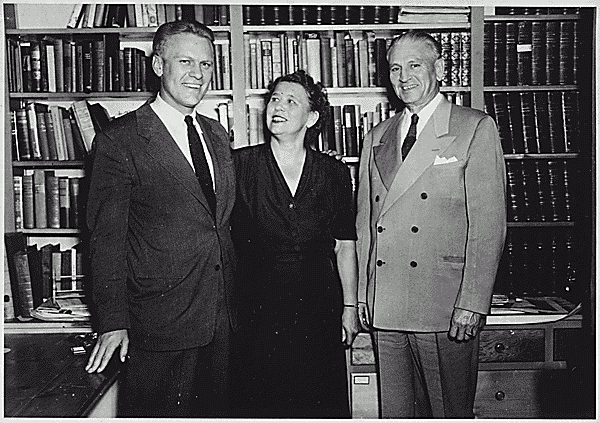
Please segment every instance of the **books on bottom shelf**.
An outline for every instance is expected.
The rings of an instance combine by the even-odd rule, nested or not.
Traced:
[[[35,245],[26,245],[25,235],[21,233],[5,233],[6,259],[8,266],[11,291],[4,294],[12,296],[14,315],[18,320],[28,320],[32,318],[57,321],[77,321],[88,320],[90,316],[84,293],[84,256],[81,243],[61,251],[60,244],[47,244],[39,248]]]

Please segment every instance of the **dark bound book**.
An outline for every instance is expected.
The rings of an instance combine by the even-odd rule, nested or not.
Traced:
[[[25,108],[21,108],[16,110],[16,124],[17,136],[18,144],[19,156],[21,160],[28,160],[32,159],[30,146],[28,124],[27,116],[27,112]]]
[[[356,73],[355,64],[354,47],[354,43],[352,39],[349,34],[346,34],[344,41],[345,41],[345,46],[346,68],[346,87],[356,87]]]
[[[533,110],[535,118],[536,139],[537,145],[537,152],[542,153],[550,153],[551,151],[549,125],[548,96],[548,92],[533,92]]]
[[[337,86],[341,88],[347,87],[347,81],[346,64],[347,64],[345,43],[344,34],[343,32],[336,32],[335,35],[336,59],[337,61]]]
[[[506,61],[507,57],[506,36],[506,25],[502,22],[493,22],[494,30],[493,44],[494,58],[493,68],[494,76],[494,85],[498,86],[506,84]]]
[[[20,251],[24,251],[27,245],[25,235],[21,232],[4,233],[5,251],[7,259],[8,271],[15,315],[20,317],[22,314],[21,303],[19,294],[18,279],[18,273],[14,256]]]
[[[332,87],[333,83],[332,63],[330,41],[330,37],[323,35],[320,39],[320,46],[321,68],[321,76],[322,82],[325,87]]]
[[[45,299],[51,298],[53,294],[52,257],[52,253],[60,251],[60,244],[51,245],[53,244],[46,244],[40,248],[41,260],[41,268],[42,290],[42,298]]]
[[[572,84],[574,80],[573,74],[574,66],[574,25],[573,21],[560,21],[559,50],[558,64],[559,64],[558,74],[560,84]]]
[[[59,179],[59,190],[60,224],[60,228],[70,228],[71,214],[71,207],[69,195],[69,178],[62,175]]]
[[[520,98],[520,104],[524,150],[525,153],[538,153],[537,145],[536,124],[534,109],[533,92],[522,92],[518,93]]]
[[[505,27],[505,62],[505,79],[503,84],[511,86],[518,84],[518,67],[517,36],[518,24],[515,22],[504,23]],[[499,63],[503,60],[500,57]]]
[[[532,26],[531,21],[522,21],[518,23],[517,38],[517,65],[518,85],[531,85],[532,79]]]
[[[548,85],[555,85],[559,84],[559,48],[560,26],[560,22],[556,21],[548,21],[546,24],[546,52],[545,61],[546,83]]]
[[[483,59],[484,85],[486,86],[490,86],[494,85],[494,24],[490,22],[486,22],[484,25],[483,43],[484,51]]]
[[[469,87],[471,77],[470,73],[471,69],[471,33],[467,31],[463,31],[460,33],[461,37],[460,70],[460,85],[464,87]]]
[[[564,127],[563,114],[562,93],[559,91],[552,91],[548,93],[549,100],[548,101],[549,129],[549,136],[550,152],[555,153],[561,153],[565,152]]]
[[[564,185],[562,179],[563,176],[559,167],[559,162],[555,160],[547,161],[549,180],[549,188],[548,193],[549,201],[550,221],[556,222],[564,219],[563,209],[561,203],[564,196]]]
[[[537,207],[538,217],[539,221],[544,222],[551,220],[550,195],[550,185],[547,162],[543,160],[533,160],[533,168],[535,176],[535,181],[536,195],[538,203]]]
[[[525,151],[523,131],[523,124],[521,116],[521,106],[519,94],[518,92],[509,92],[507,104],[509,123],[510,130],[513,147],[515,153],[524,153]]]
[[[565,149],[566,152],[574,152],[578,151],[576,144],[579,139],[579,94],[575,91],[566,91],[561,93],[562,94],[564,131]]]
[[[16,271],[16,283],[18,291],[19,309],[19,316],[27,318],[31,317],[31,312],[34,308],[33,294],[32,289],[32,277],[29,264],[29,254],[25,251],[20,251],[14,254],[14,259]]]
[[[39,142],[41,157],[42,160],[50,160],[50,150],[47,130],[45,117],[45,113],[47,110],[47,106],[43,104],[38,103],[34,103],[34,107],[36,115],[36,120]]]
[[[524,202],[521,179],[522,173],[520,164],[522,162],[515,160],[506,160],[507,184],[508,195],[507,208],[507,218],[509,221],[518,222],[524,220],[523,207]]]
[[[386,51],[386,40],[382,38],[376,38],[374,42],[375,46],[376,74],[376,83],[378,87],[387,87],[389,84],[389,68],[387,60]]]
[[[343,106],[342,111],[343,115],[344,137],[344,156],[358,156],[358,138],[356,122],[355,109],[354,104],[348,104]]]
[[[564,220],[568,222],[572,221],[572,213],[571,190],[571,181],[569,168],[568,164],[566,160],[561,160],[563,161],[559,161],[559,170],[562,171],[563,181],[562,179],[564,189],[563,196],[563,206]]]
[[[580,41],[579,24],[575,21],[573,24],[573,81],[572,84],[577,85],[579,80],[578,73],[578,69],[580,57]]]
[[[539,21],[533,21],[531,24],[531,36],[532,40],[531,57],[531,81],[532,85],[544,85],[546,82],[546,68],[545,64],[546,44],[546,26],[545,22]]]
[[[60,216],[59,193],[59,181],[54,171],[45,171],[46,195],[46,207],[48,228],[53,228],[55,229],[60,228]]]
[[[508,111],[508,107],[507,94],[501,92],[499,93],[491,93],[493,109],[493,112],[496,120],[503,151],[506,154],[516,153],[512,141],[512,136]]]

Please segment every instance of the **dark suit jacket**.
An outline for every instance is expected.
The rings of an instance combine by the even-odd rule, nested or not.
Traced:
[[[233,329],[237,326],[232,291],[235,257],[228,224],[235,199],[235,178],[227,133],[217,121],[199,115],[198,119],[214,163],[217,201],[216,218],[212,217],[208,205],[192,168],[149,103],[139,109],[113,121],[108,129],[94,138],[95,152],[87,210],[87,222],[91,233],[90,246],[93,281],[92,289],[98,328],[101,333],[124,328],[129,329],[130,341],[139,347],[154,350],[179,350],[208,344],[212,339],[218,303],[226,305]]]
[[[477,110],[454,105],[443,99],[427,122],[406,159],[400,166],[388,190],[381,178],[393,164],[388,160],[390,143],[401,142],[399,134],[400,114],[381,123],[365,137],[359,169],[357,222],[359,269],[359,301],[367,302],[372,324],[381,329],[427,332],[448,331],[452,313],[455,307],[486,314],[489,310],[492,291],[506,233],[506,196],[504,159],[495,123],[491,117]]]

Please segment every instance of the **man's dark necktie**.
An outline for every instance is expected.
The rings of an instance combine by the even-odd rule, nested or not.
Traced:
[[[185,120],[187,127],[189,146],[196,175],[214,217],[215,214],[216,206],[216,198],[213,186],[210,172],[200,137],[194,125],[192,116],[185,116]]]
[[[410,150],[414,144],[416,140],[417,130],[417,124],[419,118],[417,114],[413,114],[411,117],[411,124],[409,128],[408,132],[403,143],[401,152],[402,154],[402,161],[404,161]]]

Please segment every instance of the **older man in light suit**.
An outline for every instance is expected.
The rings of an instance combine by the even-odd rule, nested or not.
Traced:
[[[381,417],[386,418],[416,417],[459,418],[472,417],[477,375],[478,335],[489,309],[493,286],[506,235],[505,182],[505,166],[496,126],[491,117],[479,111],[451,104],[440,94],[439,83],[443,76],[444,66],[439,43],[424,32],[410,31],[393,40],[388,52],[391,82],[396,93],[406,106],[404,111],[378,125],[366,136],[360,161],[358,199],[359,308],[364,325],[372,329],[380,380]]]
[[[109,128],[95,137],[95,153],[87,211],[91,254],[93,303],[99,336],[86,367],[87,372],[102,371],[115,351],[126,364],[124,415],[139,417],[223,417],[228,413],[230,335],[237,326],[232,290],[235,259],[229,224],[235,198],[235,177],[227,133],[217,121],[198,114],[195,109],[209,88],[214,68],[214,39],[211,29],[197,22],[177,21],[163,24],[154,35],[152,68],[161,81],[160,91],[154,100],[112,122]]]

